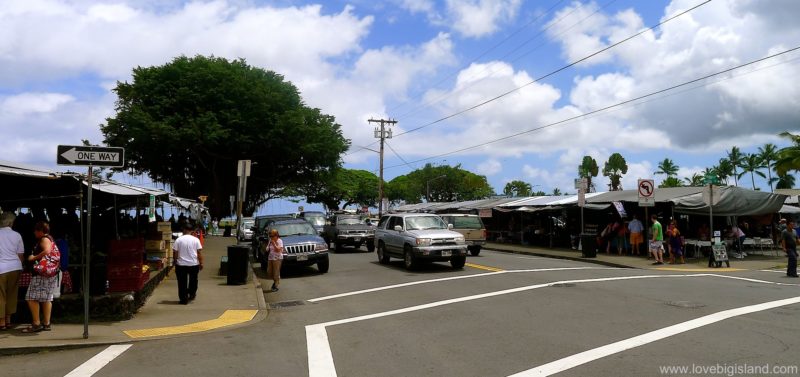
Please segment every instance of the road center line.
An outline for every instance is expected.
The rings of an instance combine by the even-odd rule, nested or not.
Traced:
[[[110,346],[70,372],[64,377],[89,377],[93,375],[133,345],[131,344],[126,344],[122,345],[114,345]]]
[[[593,267],[566,267],[562,268],[550,268],[538,269],[516,270],[506,270],[487,273],[476,274],[459,276],[410,282],[355,291],[354,291],[306,300],[310,302],[317,302],[350,296],[392,289],[416,285],[463,279],[483,277],[505,273],[528,272],[537,272],[556,271],[575,270],[598,269],[617,269],[615,268]]]
[[[701,317],[620,341],[586,351],[567,357],[512,375],[511,377],[544,376],[549,376],[604,357],[630,349],[651,343],[672,336],[718,322],[735,317],[788,305],[800,303],[800,296],[791,298],[726,310]]]

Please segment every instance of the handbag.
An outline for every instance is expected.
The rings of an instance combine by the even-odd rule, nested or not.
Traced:
[[[60,253],[54,241],[51,238],[51,248],[50,252],[38,261],[34,262],[33,269],[34,274],[45,277],[53,277],[57,275],[60,270]]]

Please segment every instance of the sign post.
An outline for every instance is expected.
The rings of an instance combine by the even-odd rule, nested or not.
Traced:
[[[702,194],[704,202],[709,206],[709,224],[711,230],[713,231],[713,206],[719,202],[719,191],[718,187],[713,186],[719,183],[718,177],[713,174],[706,174],[704,177],[704,184],[708,184],[708,187],[704,189]],[[727,262],[727,254],[725,254],[726,260],[729,268],[729,262]],[[723,254],[724,252],[724,246],[723,248]]]
[[[238,197],[236,211],[236,225],[237,239],[239,235],[238,233],[242,224],[242,204],[245,199],[247,178],[250,174],[251,166],[251,160],[238,160],[237,175],[239,177],[237,195]]]
[[[88,327],[89,315],[90,281],[91,251],[91,231],[93,170],[93,166],[104,167],[124,167],[124,148],[112,147],[80,146],[59,145],[57,148],[57,165],[84,166],[88,166],[87,179],[87,185],[86,238],[83,246],[84,250],[83,281],[82,285],[84,302],[84,327],[83,338],[88,340],[89,334]]]
[[[584,223],[584,215],[585,197],[585,193],[588,188],[588,179],[584,177],[575,180],[575,185],[578,190],[578,205],[581,210],[581,236],[585,232]]]

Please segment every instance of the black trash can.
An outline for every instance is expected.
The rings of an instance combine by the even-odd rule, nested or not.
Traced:
[[[595,258],[597,254],[597,245],[596,236],[592,234],[581,234],[581,242],[582,256],[586,258]]]
[[[241,285],[247,283],[249,272],[249,247],[245,245],[232,245],[227,247],[227,285]]]

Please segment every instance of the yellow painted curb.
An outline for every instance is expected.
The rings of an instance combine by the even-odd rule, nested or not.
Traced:
[[[124,331],[125,334],[132,338],[139,338],[160,336],[175,335],[205,331],[247,322],[253,319],[258,311],[256,310],[226,310],[219,318],[211,320],[199,322],[178,326]]]
[[[465,266],[473,268],[485,270],[494,272],[498,272],[503,271],[503,269],[475,264],[471,263],[465,263]]]
[[[748,269],[726,268],[686,268],[664,267],[659,268],[653,268],[654,270],[667,271],[693,272],[728,272],[741,271],[745,271]]]

